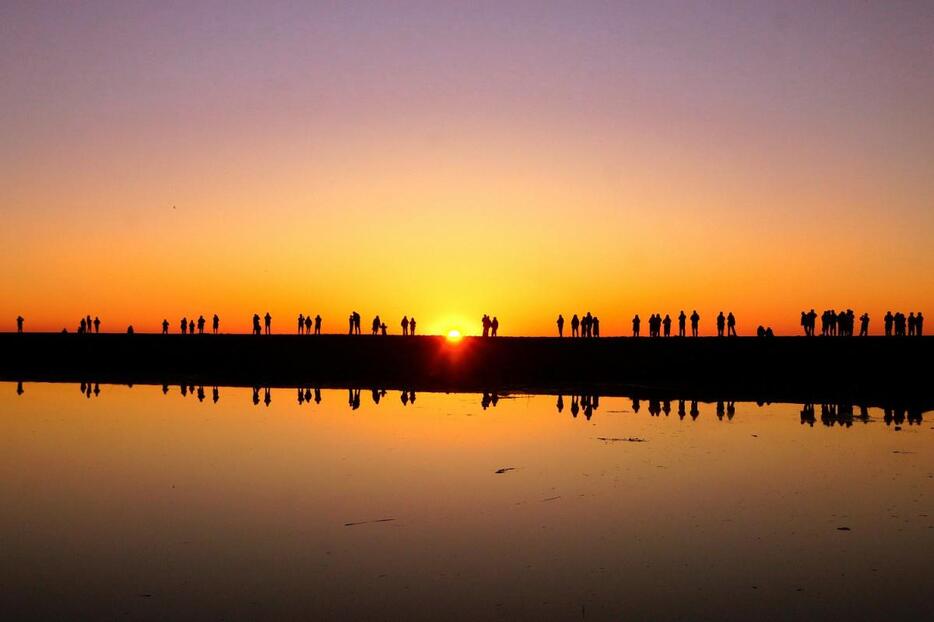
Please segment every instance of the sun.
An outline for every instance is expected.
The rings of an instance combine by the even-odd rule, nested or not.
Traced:
[[[453,342],[457,342],[461,340],[462,336],[459,330],[455,329],[452,329],[448,332],[446,337],[448,341]]]

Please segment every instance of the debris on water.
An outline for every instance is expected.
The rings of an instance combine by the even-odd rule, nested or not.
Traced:
[[[153,594],[149,593],[143,593],[138,595],[138,596],[144,598],[151,598]]]
[[[562,497],[560,496],[553,496],[555,497],[551,497],[543,499],[542,502],[547,502],[559,499]]]
[[[752,434],[751,436],[755,438],[758,438],[758,434]]]
[[[350,522],[344,524],[345,527],[361,525],[366,524],[377,523],[381,523],[395,521],[395,518],[381,518],[383,519],[370,520],[366,521]]]
[[[647,440],[643,438],[635,437],[597,437],[597,439],[605,443],[616,442],[629,442],[634,443],[647,442]]]
[[[851,531],[851,528],[849,527],[843,526],[841,527],[837,527],[837,530],[840,531]]]
[[[911,454],[916,453],[912,451],[894,450],[893,450],[892,453],[897,454]]]
[[[516,467],[503,467],[499,469],[498,469],[493,473],[496,474],[503,474],[510,471],[515,470],[516,470]]]

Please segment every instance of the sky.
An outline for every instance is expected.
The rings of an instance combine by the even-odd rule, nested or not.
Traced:
[[[713,332],[716,312],[733,310],[741,334],[769,325],[779,333],[797,333],[801,309],[847,308],[870,313],[877,333],[886,309],[934,311],[934,8],[931,2],[175,2],[6,2],[0,7],[0,330],[14,330],[16,315],[25,316],[27,330],[74,330],[83,315],[101,316],[104,330],[157,331],[164,319],[220,314],[223,331],[248,331],[252,313],[272,313],[274,331],[291,332],[298,313],[321,314],[325,332],[344,331],[352,309],[368,321],[378,313],[395,333],[404,314],[418,318],[419,332],[478,334],[482,313],[498,316],[501,335],[552,335],[557,314],[598,314],[603,335],[628,334],[632,315],[699,310],[703,334]]]

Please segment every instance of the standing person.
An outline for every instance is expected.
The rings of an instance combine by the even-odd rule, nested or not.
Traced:
[[[187,319],[183,317],[180,322],[181,334],[183,335],[187,334],[187,331],[188,323]]]
[[[401,323],[402,332],[403,336],[408,336],[409,321],[407,317],[408,316],[403,316]]]
[[[254,313],[252,320],[253,326],[253,335],[261,335],[260,318],[258,314]]]
[[[804,331],[805,336],[809,336],[808,323],[808,319],[807,315],[805,311],[801,311],[800,324]]]
[[[271,321],[272,317],[268,311],[267,312],[264,317],[264,322],[265,332],[266,336],[271,334]]]
[[[304,315],[300,313],[298,316],[297,325],[298,323],[298,334],[300,335],[304,333],[305,321]]]
[[[599,327],[599,319],[597,316],[593,316],[591,324],[592,331],[593,337],[597,338],[600,336]]]
[[[88,333],[90,334],[92,330],[92,320],[90,315],[88,314],[86,318],[86,328]]]
[[[203,315],[199,315],[198,322],[197,320],[198,332],[199,334],[203,334],[206,321]]]
[[[348,334],[353,336],[354,332],[354,322],[355,312],[353,312],[349,315],[348,320],[349,331]]]
[[[633,337],[639,337],[641,321],[638,314],[636,314],[632,321]]]
[[[212,326],[213,334],[217,335],[219,328],[219,321],[220,323],[219,316],[216,314],[213,315]]]
[[[862,336],[868,336],[868,331],[870,318],[868,314],[864,312],[860,317],[860,330],[859,334],[862,338]]]
[[[93,324],[94,324],[94,331],[96,335],[97,333],[98,335],[101,322],[99,318],[100,317],[95,316]]]
[[[381,321],[378,315],[374,317],[374,318],[371,324],[372,335],[377,335],[380,329]]]
[[[736,321],[733,313],[729,312],[727,319],[728,336],[737,336],[736,329],[735,330]]]
[[[670,337],[671,325],[672,321],[668,313],[663,320],[664,332],[664,337]]]
[[[193,335],[195,334],[196,324],[196,320],[193,318],[189,323],[189,335]]]
[[[579,331],[580,321],[576,313],[572,317],[571,323],[572,337],[579,337]]]
[[[309,336],[312,332],[312,328],[313,322],[311,317],[309,313],[305,318],[305,334]]]
[[[24,318],[22,316],[18,316],[16,320],[17,328],[17,332],[19,333],[23,333]]]
[[[563,335],[564,319],[562,315],[560,313],[559,315],[556,322],[559,335],[559,338],[564,336]]]
[[[884,317],[884,334],[888,337],[892,335],[893,317],[891,311],[887,311]]]
[[[491,336],[495,337],[497,334],[498,329],[499,325],[498,319],[494,316],[491,322]]]
[[[387,333],[387,326],[385,322],[382,322],[380,325],[381,335],[386,337]]]
[[[489,337],[490,324],[490,320],[488,315],[484,314],[481,321],[482,325],[482,337]]]
[[[920,337],[923,336],[923,320],[924,320],[922,312],[919,311],[916,316],[916,336]]]
[[[915,316],[913,312],[910,312],[908,316],[907,321],[908,336],[915,336]]]
[[[318,314],[315,318],[315,333],[316,335],[320,335],[321,331],[322,319],[320,315]]]
[[[169,323],[167,319],[164,319],[162,323],[162,334],[167,336],[169,328]]]
[[[414,317],[409,319],[409,332],[410,336],[414,336],[416,333],[416,321]]]
[[[678,317],[678,331],[679,329],[678,337],[684,337],[685,335],[686,316],[685,311],[681,310]]]
[[[721,311],[717,317],[716,321],[717,329],[717,337],[724,337],[725,317]]]
[[[698,336],[698,331],[699,321],[700,317],[696,310],[693,310],[690,317],[692,334],[693,338]]]

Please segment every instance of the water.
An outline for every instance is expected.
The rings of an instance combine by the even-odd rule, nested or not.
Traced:
[[[320,403],[298,403],[296,389],[272,389],[268,406],[249,389],[220,388],[217,404],[206,387],[204,400],[151,386],[102,386],[87,398],[76,384],[26,384],[22,396],[7,382],[0,389],[0,612],[5,619],[93,618],[166,619],[569,619],[930,618],[934,543],[934,421],[886,421],[883,411],[869,408],[867,420],[841,426],[802,423],[801,405],[737,403],[718,417],[716,404],[699,404],[696,420],[672,401],[669,415],[625,398],[601,398],[591,418],[570,415],[571,397],[558,413],[555,396],[501,397],[484,410],[481,395],[419,393],[405,405],[394,390],[375,403],[367,390],[354,410],[348,390],[322,390]]]

